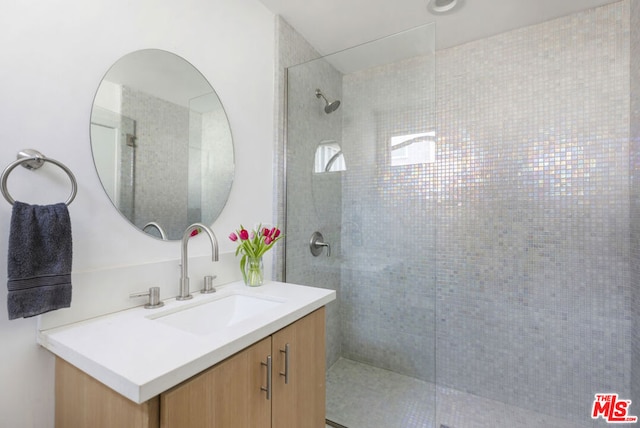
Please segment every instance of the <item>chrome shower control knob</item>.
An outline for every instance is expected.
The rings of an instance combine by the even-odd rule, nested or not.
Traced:
[[[320,232],[316,231],[312,235],[310,239],[310,243],[309,244],[311,253],[315,258],[322,253],[322,250],[325,246],[327,249],[327,257],[331,256],[331,251],[330,244],[325,242],[323,237]]]

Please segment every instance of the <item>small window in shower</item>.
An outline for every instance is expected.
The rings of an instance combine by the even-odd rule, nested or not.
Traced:
[[[391,166],[397,166],[428,163],[433,163],[436,159],[435,131],[421,133],[400,135],[390,138]]]
[[[337,172],[346,170],[346,166],[340,145],[336,141],[330,140],[332,141],[324,141],[319,144],[315,152],[314,167],[314,173]]]

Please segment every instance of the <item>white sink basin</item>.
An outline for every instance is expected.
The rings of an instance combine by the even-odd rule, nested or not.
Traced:
[[[215,331],[232,326],[242,321],[249,319],[281,305],[285,301],[272,298],[264,298],[239,294],[234,294],[227,296],[199,303],[194,303],[177,309],[150,316],[148,318],[175,328],[198,335],[208,335]]]

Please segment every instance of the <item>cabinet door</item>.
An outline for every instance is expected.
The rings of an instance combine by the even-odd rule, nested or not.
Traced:
[[[261,364],[271,353],[271,338],[266,338],[178,386],[162,394],[160,400],[161,418],[160,428],[267,428],[271,426],[271,401],[267,400],[266,393],[260,389],[267,384],[267,368]]]
[[[273,357],[273,385],[272,428],[325,428],[325,311],[323,307],[281,330],[273,335],[272,353]],[[286,347],[289,344],[288,383],[285,383]]]

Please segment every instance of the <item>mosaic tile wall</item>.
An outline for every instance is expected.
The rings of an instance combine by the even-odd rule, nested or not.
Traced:
[[[630,4],[631,12],[631,45],[631,73],[630,77],[631,87],[631,116],[630,120],[631,148],[631,244],[631,276],[632,296],[630,305],[633,324],[631,339],[632,346],[631,381],[631,394],[633,415],[640,415],[640,0],[631,0]]]
[[[286,95],[286,68],[307,62],[321,56],[316,50],[280,16],[275,16],[276,46],[275,87],[275,100],[276,104],[274,122],[274,139],[276,147],[274,151],[274,181],[276,188],[274,194],[274,217],[280,225],[284,225],[286,221],[286,186],[285,167],[286,162],[285,153],[285,125],[286,105],[285,101]],[[276,279],[282,280],[284,272],[284,245],[274,247],[274,267],[273,271]]]
[[[624,1],[436,53],[436,120],[432,120],[426,108],[404,105],[401,100],[410,94],[420,59],[344,77],[340,89],[332,76],[326,83],[343,98],[341,139],[348,170],[342,174],[342,222],[339,237],[342,261],[340,279],[342,355],[470,393],[587,424],[594,393],[606,391],[637,397],[638,374],[630,367],[640,359],[638,348],[638,306],[631,309],[630,298],[640,299],[631,262],[640,259],[639,240],[631,241],[630,200],[639,200],[637,188],[630,194],[629,93],[629,1]],[[389,169],[383,143],[389,135],[415,129],[426,131],[436,123],[437,163]],[[294,124],[310,146],[328,128],[303,115]],[[286,262],[305,280],[308,274],[322,283],[322,270],[301,259]],[[310,208],[290,205],[288,223],[298,216],[323,219]],[[312,155],[300,151],[287,160],[290,171],[298,159],[309,169]],[[300,193],[312,194],[312,183],[300,174]],[[325,261],[326,281],[336,281],[334,267]],[[294,253],[305,253],[301,245]]]
[[[342,292],[341,321],[343,337],[342,353],[344,357],[426,380],[435,380],[435,302],[437,201],[432,197],[436,189],[436,165],[420,163],[411,165],[391,166],[390,137],[431,132],[435,130],[435,59],[434,54],[348,74],[343,78],[343,149],[347,170],[344,175],[342,213]],[[416,30],[434,35],[433,25]]]
[[[335,256],[340,254],[340,226],[341,180],[340,173],[333,175],[325,184],[323,193],[314,192],[318,184],[318,178],[312,173],[313,169],[315,150],[318,144],[326,140],[340,140],[341,124],[341,114],[339,110],[330,115],[323,112],[324,103],[315,96],[315,88],[321,88],[324,92],[337,98],[341,96],[340,84],[341,76],[332,66],[321,59],[312,63],[300,65],[289,69],[289,99],[296,101],[289,103],[289,122],[287,138],[287,167],[288,171],[287,204],[287,237],[286,246],[287,282],[312,285],[339,290],[340,281],[339,274],[340,259]],[[333,327],[328,336],[328,366],[337,359],[342,330],[339,324],[339,316],[333,311],[338,308],[330,308],[326,319]],[[325,241],[331,245],[332,257],[327,257],[326,252],[316,257],[312,256],[309,247],[310,236],[316,231],[321,232]]]
[[[276,246],[276,252],[274,271],[277,279],[282,279],[283,265],[286,261],[287,270],[286,281],[336,290],[340,298],[340,280],[339,261],[338,257],[312,256],[308,245],[311,234],[315,231],[321,231],[326,241],[331,244],[333,254],[339,254],[340,242],[340,226],[339,209],[322,210],[330,204],[339,207],[341,203],[340,174],[322,178],[322,182],[315,181],[316,185],[324,186],[324,192],[313,194],[312,174],[314,150],[317,144],[324,139],[340,139],[341,111],[339,110],[328,116],[322,112],[323,103],[315,97],[315,89],[319,87],[337,98],[341,93],[341,75],[328,64],[320,61],[318,69],[308,62],[320,56],[283,18],[276,17],[277,62],[276,67],[276,93],[280,94],[276,111],[276,155],[274,171],[279,175],[273,181],[277,184],[275,205],[277,211],[275,217],[280,225],[285,224],[284,135],[283,129],[285,68],[298,64],[304,64],[291,69],[291,99],[296,100],[289,107],[291,125],[287,141],[289,155],[286,160],[289,170],[287,196],[286,200],[289,210],[286,220],[286,260],[283,253],[283,246]],[[327,368],[340,357],[342,340],[339,311],[340,303],[339,299],[327,305],[326,329],[327,333]],[[323,198],[325,205],[318,204]]]
[[[629,395],[631,317],[628,304],[630,296],[629,199],[629,3],[621,2],[443,51],[437,54],[438,136],[437,288],[437,383],[512,404],[578,420],[588,416],[595,392],[606,390]]]

